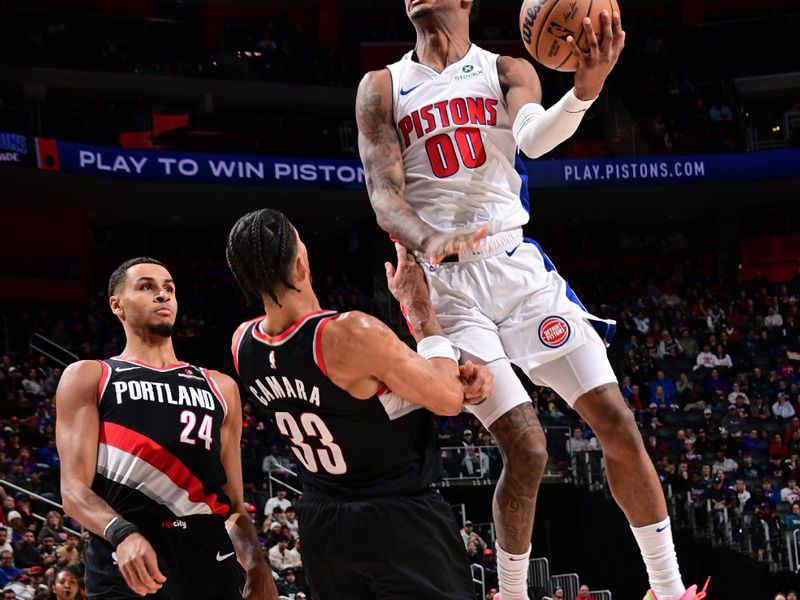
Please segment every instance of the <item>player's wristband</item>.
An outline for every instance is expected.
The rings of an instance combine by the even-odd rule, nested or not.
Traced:
[[[435,335],[426,337],[421,340],[417,343],[417,353],[425,359],[438,358],[446,358],[458,362],[454,349],[448,340],[442,336]]]
[[[121,517],[116,517],[108,523],[104,529],[104,536],[115,549],[125,538],[134,533],[139,533],[139,529],[137,526]]]

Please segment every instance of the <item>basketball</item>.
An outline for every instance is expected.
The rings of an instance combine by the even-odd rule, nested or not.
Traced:
[[[522,5],[519,19],[522,40],[531,56],[545,67],[564,72],[571,72],[576,70],[578,63],[577,57],[573,56],[567,41],[568,36],[573,36],[582,50],[588,50],[588,42],[582,23],[586,16],[590,16],[596,35],[600,38],[602,32],[600,15],[603,10],[607,10],[610,15],[619,10],[616,0],[525,0]]]

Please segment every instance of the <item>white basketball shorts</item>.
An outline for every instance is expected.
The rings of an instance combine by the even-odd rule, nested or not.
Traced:
[[[489,365],[495,372],[495,391],[487,400],[478,405],[468,407],[487,428],[501,415],[529,398],[524,388],[511,370],[509,361],[521,368],[535,384],[551,388],[572,406],[581,395],[600,385],[617,381],[606,354],[606,345],[614,334],[615,321],[601,319],[589,313],[535,241],[523,238],[520,230],[491,235],[483,241],[479,250],[461,253],[456,262],[445,262],[437,266],[420,263],[426,274],[433,305],[444,332],[453,345],[461,349],[465,358],[472,358]],[[508,383],[509,372],[513,381]]]

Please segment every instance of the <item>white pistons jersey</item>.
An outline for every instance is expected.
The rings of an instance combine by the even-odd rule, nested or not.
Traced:
[[[528,222],[527,177],[519,157],[497,71],[498,56],[473,44],[463,58],[439,72],[414,60],[410,51],[399,61],[388,66],[392,78],[394,119],[400,141],[406,177],[404,199],[426,223],[440,231],[488,225],[490,234],[517,229]]]

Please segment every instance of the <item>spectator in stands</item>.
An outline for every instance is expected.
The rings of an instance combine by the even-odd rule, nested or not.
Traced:
[[[293,569],[289,568],[284,571],[283,577],[283,581],[278,583],[277,588],[280,595],[290,598],[296,598],[297,593],[300,591],[296,581],[296,575]]]
[[[764,326],[768,329],[773,330],[777,330],[783,326],[783,319],[781,315],[778,311],[776,307],[770,306],[767,310],[767,315],[764,319]]]
[[[296,508],[294,506],[290,506],[286,509],[285,516],[285,526],[288,527],[292,537],[296,537],[298,533],[299,528],[299,524],[297,518]]]
[[[7,521],[12,531],[11,540],[12,544],[21,540],[22,540],[23,535],[27,530],[24,525],[23,521],[19,512],[14,509],[7,514]]]
[[[732,383],[732,391],[728,395],[728,402],[731,404],[737,404],[737,399],[741,396],[743,400],[744,404],[750,404],[749,398],[745,392],[741,390],[741,385],[737,382]]]
[[[42,564],[45,569],[56,564],[57,560],[57,548],[53,536],[48,534],[40,538],[40,543],[37,549],[42,558]]]
[[[788,446],[784,443],[782,435],[779,433],[775,433],[771,442],[768,447],[768,455],[771,459],[772,457],[785,458],[788,454]]]
[[[678,458],[683,452],[685,448],[686,436],[685,429],[681,428],[676,431],[675,438],[669,442],[668,451],[670,457],[674,460]]]
[[[725,429],[729,434],[733,435],[738,434],[740,437],[746,425],[746,423],[743,416],[738,413],[736,406],[732,405],[728,405],[728,413],[721,421],[721,427]]]
[[[265,505],[264,511],[264,515],[271,516],[274,511],[275,507],[280,507],[283,511],[293,504],[287,497],[287,489],[283,487],[277,487],[276,496],[269,499]]]
[[[18,576],[16,580],[8,584],[3,590],[4,593],[11,591],[14,592],[16,600],[33,600],[35,592],[35,588],[31,584],[31,578],[27,570],[23,570]]]
[[[710,370],[716,366],[716,357],[711,351],[711,346],[708,344],[704,344],[702,352],[698,353],[696,359],[696,364],[695,368]]]
[[[77,565],[81,562],[80,554],[77,548],[79,540],[79,536],[74,533],[69,533],[66,542],[57,548],[57,562],[58,566],[69,566],[69,567]]]
[[[22,492],[17,492],[15,495],[15,509],[19,512],[26,529],[31,529],[35,530],[37,528],[38,522],[31,510],[31,500],[29,494]]]
[[[673,381],[667,377],[664,370],[659,370],[656,372],[656,376],[650,383],[650,396],[651,400],[656,399],[656,389],[660,386],[663,390],[664,395],[668,400],[674,397],[677,393],[675,385]]]
[[[730,355],[727,351],[723,345],[717,345],[716,349],[715,360],[715,367],[720,368],[725,368],[729,369],[733,367],[733,362]]]
[[[461,464],[462,468],[462,472],[468,476],[476,475],[482,477],[488,474],[489,458],[485,453],[479,451],[474,444],[473,432],[469,429],[465,429],[463,433],[463,439],[461,443],[463,450],[463,458]]]
[[[289,540],[285,535],[278,538],[278,543],[269,550],[268,555],[269,563],[275,571],[281,574],[287,569],[295,569],[302,568],[302,563],[299,553],[288,548]]]
[[[271,453],[265,457],[262,463],[262,471],[265,475],[270,474],[285,475],[291,472],[291,467],[290,462],[287,457],[282,456],[280,447],[276,444],[271,445]]]
[[[41,566],[43,563],[43,559],[36,546],[36,540],[34,532],[29,530],[23,534],[23,539],[14,545],[14,556],[16,566],[25,569],[37,565]]]
[[[722,451],[717,451],[715,454],[715,460],[712,464],[711,468],[713,472],[722,471],[727,475],[733,475],[738,469],[738,465],[736,461],[729,457],[726,457]]]
[[[553,600],[563,600],[564,598],[564,590],[561,586],[557,587],[553,590],[553,597],[552,595]]]
[[[481,536],[474,531],[473,523],[471,521],[467,520],[460,532],[466,546],[471,542],[475,543],[480,554],[488,547],[487,543],[481,538]]]
[[[79,597],[84,597],[79,591],[78,580],[74,572],[68,568],[58,568],[56,572],[53,585],[53,594],[48,598],[51,600],[74,600]]]
[[[784,392],[778,392],[776,401],[771,407],[773,415],[780,421],[785,421],[790,419],[795,416],[795,411],[791,404],[787,400]]]
[[[0,552],[7,550],[13,552],[13,548],[9,540],[9,530],[4,526],[0,526]]]
[[[779,592],[774,595],[773,600],[787,600],[786,595],[780,592]]]
[[[52,536],[57,543],[65,543],[68,537],[68,532],[64,527],[63,516],[58,512],[53,510],[46,513],[45,517],[46,521],[39,533],[39,540],[41,540],[48,535]]]
[[[764,495],[764,499],[769,501],[771,503],[771,507],[774,508],[777,503],[781,501],[781,497],[780,490],[774,488],[770,477],[763,478],[761,487]]]
[[[579,592],[575,600],[594,600],[594,597],[590,593],[589,587],[583,583],[579,588]]]
[[[786,600],[798,600],[798,598],[797,593],[793,590],[789,590],[787,593]]]
[[[800,417],[795,415],[787,426],[784,432],[783,438],[788,444],[792,439],[795,431],[800,431]]]
[[[7,551],[0,551],[0,588],[4,587],[9,583],[15,580],[21,571],[14,563],[14,559],[13,552],[5,550]]]
[[[771,417],[772,413],[770,407],[761,394],[757,394],[750,406],[750,414],[753,421],[757,423],[762,423]]]
[[[44,387],[41,378],[36,369],[28,369],[28,374],[22,381],[22,387],[27,395],[36,399],[40,399],[45,397]]]
[[[709,394],[711,394],[716,404],[719,400],[727,395],[729,390],[729,386],[727,380],[721,376],[719,371],[716,367],[711,369],[710,374],[706,377],[705,382],[706,388]]]
[[[24,472],[24,468],[22,464],[19,460],[14,460],[12,463],[11,472],[6,475],[6,480],[15,485],[28,490],[34,493],[38,493],[40,489],[40,477],[38,473],[34,473],[27,475]],[[17,456],[19,455],[19,451],[17,451]]]
[[[751,453],[747,452],[743,454],[741,466],[737,472],[737,477],[745,480],[760,479],[762,475],[761,468],[753,462],[753,458]]]
[[[751,496],[750,492],[746,488],[745,481],[740,478],[736,479],[734,489],[738,496],[740,505],[743,507],[748,500],[749,500]]]
[[[793,504],[799,502],[800,502],[800,487],[798,487],[796,477],[789,477],[787,483],[786,487],[782,488],[780,492],[780,498],[782,502],[788,502]]]

